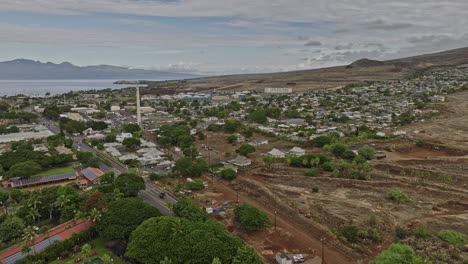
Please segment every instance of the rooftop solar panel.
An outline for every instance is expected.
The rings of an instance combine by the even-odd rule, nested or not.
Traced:
[[[45,177],[28,179],[19,180],[12,183],[12,186],[15,187],[26,185],[30,185],[48,182],[57,181],[63,180],[71,178],[76,178],[76,172],[72,172],[74,173],[70,173],[59,175],[49,176]]]
[[[59,241],[63,240],[63,239],[56,235],[55,235],[36,244],[31,247],[31,249],[35,252],[40,252],[44,250],[55,241]],[[20,252],[19,252],[4,259],[3,258],[3,262],[7,264],[13,264],[17,261],[27,256],[32,253],[24,254]]]
[[[81,172],[88,180],[93,181],[102,175],[98,169],[86,168],[81,171]]]

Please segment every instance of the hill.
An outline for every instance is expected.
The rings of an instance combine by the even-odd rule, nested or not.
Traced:
[[[24,59],[19,59],[11,61],[0,62],[0,80],[55,80],[78,79],[108,79],[112,80],[117,79],[149,79],[158,80],[197,78],[201,76],[183,73],[152,71],[137,69],[131,69],[124,67],[120,67],[104,65],[80,67],[67,62],[57,64],[49,62],[45,63]]]
[[[248,90],[261,91],[266,87],[292,87],[294,92],[301,92],[320,89],[338,88],[351,83],[366,81],[390,80],[408,77],[417,71],[426,70],[432,67],[468,64],[468,47],[436,53],[385,61],[378,61],[366,59],[362,59],[345,66],[341,66],[326,68],[309,70],[275,73],[257,74],[231,75],[193,79],[182,83],[177,87],[177,91],[201,91],[205,90],[234,91]],[[149,90],[148,93],[158,92]],[[173,85],[170,89],[174,89]]]

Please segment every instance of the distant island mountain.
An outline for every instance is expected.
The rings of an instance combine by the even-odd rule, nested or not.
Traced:
[[[132,69],[124,67],[120,67],[105,65],[80,67],[67,62],[57,64],[49,62],[45,63],[38,61],[23,59],[17,59],[10,61],[0,62],[0,80],[72,80],[91,79],[112,80],[123,79],[146,80],[170,80],[196,78],[202,76],[184,73],[156,71],[139,69]]]

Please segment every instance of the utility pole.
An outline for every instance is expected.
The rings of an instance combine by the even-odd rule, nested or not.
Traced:
[[[322,254],[321,252],[322,260],[322,264],[325,264],[325,260],[324,249],[324,243],[326,239],[327,238],[323,237],[320,239],[322,246]]]
[[[275,205],[274,216],[274,228],[276,232],[277,229],[277,209]]]

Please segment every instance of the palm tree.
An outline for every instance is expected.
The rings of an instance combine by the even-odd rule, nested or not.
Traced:
[[[183,228],[182,221],[178,218],[176,218],[173,223],[172,226],[171,230],[175,233],[181,233],[183,232]]]
[[[24,244],[21,249],[21,253],[22,253],[26,255],[27,255],[31,252],[33,251],[31,247],[27,244]]]
[[[83,257],[86,258],[92,253],[92,249],[90,244],[86,244],[82,246],[81,250],[83,254]]]
[[[37,222],[35,221],[42,216],[40,214],[35,208],[30,208],[28,212],[27,217],[30,218],[33,222]]]
[[[36,209],[38,205],[42,203],[40,200],[40,196],[41,192],[39,189],[39,191],[35,191],[31,192],[29,198],[27,202],[28,206],[33,208]]]
[[[67,197],[62,195],[57,198],[57,205],[62,209],[67,206],[70,201],[71,200]]]
[[[32,226],[27,226],[27,227],[23,229],[23,239],[26,243],[27,244],[33,241],[37,234],[36,233],[36,232]]]
[[[113,261],[110,255],[108,254],[104,254],[103,256],[102,254],[101,260],[102,260],[104,264],[108,264],[112,262]]]
[[[163,259],[165,260],[160,261],[160,264],[172,264],[173,263],[171,259],[170,260],[167,256]]]
[[[101,213],[95,208],[94,208],[90,211],[89,216],[89,218],[88,219],[93,221],[94,222],[98,222],[101,218]]]

